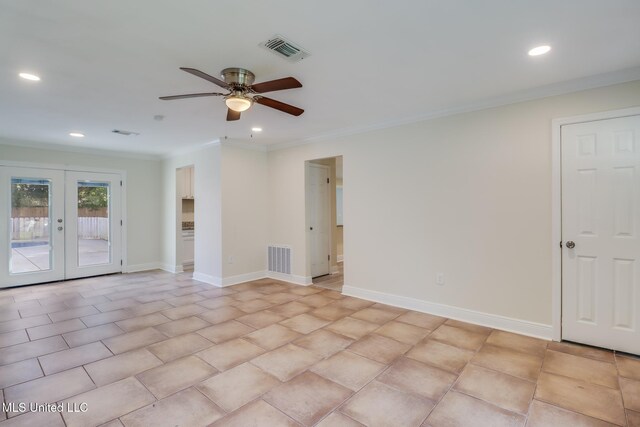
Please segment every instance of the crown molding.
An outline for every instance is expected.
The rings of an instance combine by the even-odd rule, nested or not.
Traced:
[[[9,139],[3,136],[0,140],[0,145],[20,147],[64,152],[68,152],[120,158],[129,158],[143,160],[151,160],[158,161],[162,159],[161,154],[156,154],[133,152],[111,150],[107,150],[96,148],[71,146],[60,144],[23,140]]]
[[[200,151],[205,149],[211,146],[220,145],[220,140],[221,139],[217,138],[205,143],[201,143],[196,145],[192,145],[175,150],[162,154],[161,157],[162,160],[167,160],[175,157],[192,153]]]
[[[263,152],[267,152],[267,146],[253,143],[230,139],[225,139],[217,138],[212,141],[194,146],[187,147],[167,153],[162,156],[162,160],[166,160],[178,156],[196,152],[205,149],[210,146],[229,146],[249,150]]]
[[[640,66],[623,70],[575,79],[547,85],[534,88],[459,106],[437,110],[408,117],[368,125],[345,128],[335,131],[320,134],[299,140],[268,145],[266,151],[276,151],[317,142],[389,128],[461,114],[544,98],[566,94],[618,84],[640,80]]]
[[[227,139],[221,141],[221,145],[226,146],[230,146],[250,150],[264,152],[268,151],[267,145],[260,145],[255,143],[247,142],[236,140]]]

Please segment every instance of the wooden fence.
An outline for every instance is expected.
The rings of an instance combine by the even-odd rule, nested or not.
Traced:
[[[49,213],[48,207],[13,207],[11,211],[12,218],[44,218],[48,217]],[[92,210],[85,208],[78,208],[77,213],[78,217],[100,217],[104,218],[108,217],[108,208],[99,208],[101,209]]]
[[[10,219],[11,240],[44,240],[48,239],[50,231],[50,227],[58,227],[57,221],[50,225],[48,217],[14,217]],[[109,240],[109,219],[105,217],[78,217],[78,237],[81,239],[98,239]]]
[[[82,239],[96,239],[109,240],[109,219],[102,217],[80,217],[78,220],[78,236]]]

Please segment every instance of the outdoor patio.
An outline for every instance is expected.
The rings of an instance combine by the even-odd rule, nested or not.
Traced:
[[[12,242],[11,272],[15,274],[46,270],[50,269],[49,245],[49,241],[36,241],[23,246],[15,247],[17,242]],[[109,254],[108,241],[101,239],[78,239],[78,249],[79,265],[91,265],[109,263]],[[21,245],[25,242],[19,242]]]

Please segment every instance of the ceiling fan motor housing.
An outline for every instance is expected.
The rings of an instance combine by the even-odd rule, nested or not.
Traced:
[[[243,68],[235,67],[223,69],[220,74],[223,80],[217,78],[194,68],[186,67],[179,67],[184,71],[210,82],[230,92],[226,94],[217,92],[197,93],[159,97],[163,100],[171,100],[189,98],[213,96],[222,96],[228,108],[227,121],[239,120],[242,112],[250,108],[254,102],[295,116],[301,115],[305,110],[261,95],[262,93],[303,87],[301,83],[293,77],[288,77],[264,82],[254,85],[255,75],[250,71]]]
[[[224,81],[228,84],[233,86],[238,85],[247,86],[251,86],[255,79],[255,75],[251,71],[241,68],[234,67],[232,68],[227,68],[222,70],[220,74]]]

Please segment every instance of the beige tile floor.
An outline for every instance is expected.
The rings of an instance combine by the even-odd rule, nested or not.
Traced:
[[[640,358],[567,343],[554,343],[344,296],[337,292],[313,286],[302,287],[265,279],[225,288],[216,288],[191,280],[189,274],[174,275],[159,271],[125,275],[116,275],[0,291],[0,401],[6,403],[63,403],[64,412],[0,412],[0,426],[273,426],[614,426],[640,426]]]

